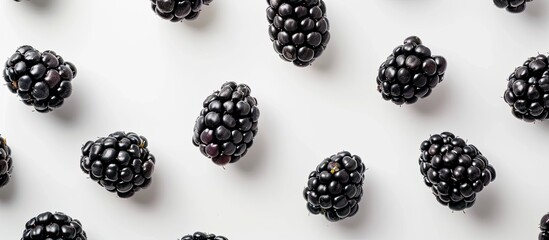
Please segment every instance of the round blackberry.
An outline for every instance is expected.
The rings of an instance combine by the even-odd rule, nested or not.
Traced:
[[[8,184],[13,169],[12,165],[11,150],[9,146],[7,145],[6,140],[2,137],[0,135],[0,188]]]
[[[329,26],[329,22],[326,16],[326,6],[323,0],[266,0],[269,5],[267,9],[267,18],[269,22],[269,34],[275,50],[283,60],[292,62],[297,66],[305,67],[309,65],[323,53],[330,39]]]
[[[528,2],[532,2],[532,0],[493,0],[495,5],[500,8],[504,8],[508,11],[512,13],[519,13],[524,11],[526,6],[527,1]]]
[[[415,103],[420,98],[424,98],[430,95],[433,89],[439,83],[443,81],[447,65],[445,58],[441,56],[432,56],[429,48],[423,45],[421,40],[417,36],[412,36],[404,39],[404,44],[396,47],[386,61],[381,64],[378,71],[377,82],[378,86],[377,89],[382,95],[383,99],[389,100],[398,105]]]
[[[205,99],[203,103],[203,108],[195,122],[193,138],[192,139],[194,145],[198,146],[203,155],[212,159],[214,163],[222,166],[230,163],[234,163],[244,156],[253,144],[253,140],[258,131],[258,121],[260,114],[257,104],[257,100],[250,95],[251,90],[246,84],[237,84],[234,82],[227,82],[221,86],[220,90],[216,91]]]
[[[507,88],[504,94],[504,100],[512,109],[512,113],[514,116],[527,122],[532,122],[536,120],[546,120],[549,116],[549,64],[548,57],[542,54],[538,55],[538,56],[529,58],[523,65],[515,69],[515,71],[509,76],[508,81]]]
[[[433,193],[441,204],[447,206],[452,210],[459,211],[473,206],[476,199],[476,194],[480,192],[491,182],[495,180],[496,176],[495,169],[490,165],[488,161],[474,145],[468,144],[462,139],[449,132],[433,135],[421,144],[421,155],[419,159],[420,171],[424,178],[424,181],[427,186],[432,188]]]
[[[304,197],[307,201],[307,207],[310,213],[315,214],[323,214],[329,221],[334,222],[354,216],[359,209],[359,203],[363,195],[363,189],[362,191],[365,167],[360,157],[345,151],[342,151],[325,159],[317,166],[316,170],[311,172],[308,179],[308,183],[303,192]]]
[[[53,213],[49,212],[45,212],[29,220],[26,224],[21,240],[54,240],[52,239],[61,240],[87,240],[86,234],[83,230],[80,221],[60,212]]]
[[[181,240],[227,240],[227,238],[222,236],[217,236],[213,234],[208,234],[201,232],[195,232],[194,234],[190,235],[186,235],[181,238]]]
[[[133,196],[135,192],[148,187],[150,184],[155,165],[155,159],[153,155],[149,153],[147,139],[132,132],[127,133],[120,131],[111,134],[107,137],[102,137],[95,141],[89,141],[82,146],[81,169],[93,180],[97,182],[107,190],[111,192],[116,192],[119,197],[126,198]]]
[[[72,87],[71,80],[75,77],[77,72],[76,68],[72,63],[64,61],[62,57],[49,50],[42,53],[30,46],[21,46],[17,50],[6,62],[3,76],[10,91],[18,94],[23,103],[33,106],[38,112],[48,112],[61,106],[66,98],[70,96],[72,92]]]
[[[540,240],[549,240],[549,213],[543,216],[540,221],[540,226],[541,231],[538,238]]]
[[[169,20],[173,22],[180,22],[184,20],[193,20],[198,17],[200,12],[203,5],[208,5],[214,0],[151,0],[151,5],[154,12],[159,16],[164,19]]]

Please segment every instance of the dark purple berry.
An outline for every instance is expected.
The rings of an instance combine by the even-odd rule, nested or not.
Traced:
[[[203,103],[203,108],[195,123],[192,140],[194,145],[199,147],[201,151],[206,157],[211,158],[214,163],[221,166],[238,161],[242,157],[246,154],[248,150],[253,144],[253,140],[258,130],[257,125],[260,113],[257,107],[257,101],[254,97],[250,96],[251,90],[246,84],[237,84],[233,82],[228,82],[223,84],[219,91],[215,91],[212,95],[208,96]]]
[[[322,214],[330,221],[335,222],[355,215],[359,208],[358,204],[362,197],[362,190],[365,167],[360,157],[352,155],[348,152],[342,151],[325,159],[317,166],[316,170],[310,173],[307,186],[303,191],[304,197],[307,201],[307,207],[310,213],[317,215]]]
[[[297,66],[303,67],[311,65],[316,59],[321,56],[327,45],[330,39],[329,26],[329,22],[326,16],[326,7],[323,0],[302,1],[288,0],[266,0],[269,5],[267,9],[267,18],[269,23],[269,27],[268,31],[275,50],[283,60],[294,63]]]
[[[440,56],[432,56],[429,48],[423,45],[421,40],[417,36],[412,36],[405,39],[403,45],[396,47],[391,55],[381,65],[378,71],[377,82],[378,86],[377,89],[385,100],[389,100],[398,105],[415,103],[420,98],[424,98],[430,95],[432,89],[444,80],[444,75],[447,65],[446,60]]]
[[[154,12],[159,16],[164,19],[169,20],[172,22],[180,22],[184,20],[193,20],[197,18],[201,10],[203,5],[209,5],[213,0],[151,0],[151,6]]]
[[[427,140],[421,143],[420,148],[421,152],[419,160],[420,170],[423,176],[425,184],[432,189],[432,191],[439,203],[446,206],[455,211],[460,211],[473,206],[477,194],[486,186],[491,182],[495,180],[495,169],[489,164],[487,159],[473,145],[469,145],[462,139],[449,132],[433,135]]]
[[[31,219],[26,223],[21,240],[51,240],[55,239],[60,240],[88,240],[85,232],[82,228],[80,221],[60,212],[50,213],[52,212],[45,212]]]
[[[537,120],[541,121],[549,118],[549,62],[546,55],[541,54],[535,57],[532,57],[525,61],[522,66],[516,68],[514,72],[509,76],[506,89],[503,96],[506,103],[511,107],[511,111],[514,116],[527,122],[533,122]]]
[[[527,1],[528,2],[532,2],[534,0],[493,0],[494,4],[498,7],[501,8],[505,8],[508,12],[515,13],[519,13],[524,11],[526,6]]]
[[[111,192],[116,192],[119,197],[125,198],[133,196],[135,192],[147,187],[150,184],[156,161],[154,157],[147,148],[148,144],[146,138],[131,132],[126,133],[119,131],[111,134],[107,137],[100,138],[94,141],[89,141],[85,143],[81,150],[83,155],[80,162],[80,166],[83,172],[89,175],[91,179],[97,182],[107,190]]]
[[[8,184],[13,170],[13,164],[11,156],[11,150],[9,146],[7,144],[5,138],[4,138],[0,136],[0,188],[1,188]]]
[[[191,235],[187,235],[183,236],[180,240],[229,240],[225,237],[221,236],[217,236],[213,234],[209,234],[202,232],[195,232],[195,233]]]
[[[42,53],[30,46],[23,46],[18,48],[16,52],[6,62],[3,76],[9,90],[14,93],[17,93],[24,104],[33,106],[36,111],[44,113],[59,107],[64,103],[64,99],[69,97],[72,92],[72,86],[71,82],[76,75],[76,68],[72,63],[63,61],[61,56],[57,55],[52,51],[46,51]]]

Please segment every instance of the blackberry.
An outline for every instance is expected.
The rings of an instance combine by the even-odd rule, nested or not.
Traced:
[[[201,232],[195,232],[195,233],[191,235],[187,235],[182,237],[181,240],[227,240],[227,238],[222,236],[217,236],[213,234],[208,234]]]
[[[377,89],[382,95],[383,99],[389,100],[398,105],[415,103],[420,98],[424,98],[430,95],[432,91],[438,84],[444,80],[444,75],[447,65],[445,58],[441,56],[432,56],[429,48],[423,45],[421,39],[415,36],[411,36],[404,40],[404,44],[396,47],[386,61],[381,64],[378,71],[377,82],[378,86]]]
[[[108,137],[102,137],[95,141],[89,141],[82,147],[81,168],[93,180],[97,182],[107,190],[111,192],[116,192],[119,197],[126,198],[133,196],[135,192],[148,187],[150,184],[155,165],[155,157],[149,153],[147,139],[132,132],[127,133],[121,131],[110,134]]]
[[[60,240],[87,240],[86,234],[83,230],[80,221],[60,212],[53,213],[49,212],[45,212],[29,220],[26,224],[21,240],[51,240],[55,239]]]
[[[488,161],[474,145],[468,144],[462,139],[449,132],[433,135],[427,140],[421,143],[421,155],[419,159],[420,171],[424,178],[425,184],[430,187],[437,200],[443,205],[448,206],[451,210],[459,211],[473,206],[476,199],[476,194],[480,192],[491,182],[495,180],[496,176],[495,169],[490,165]]]
[[[322,214],[330,221],[334,222],[354,216],[359,209],[359,203],[363,195],[363,189],[362,191],[365,167],[360,157],[345,151],[342,151],[325,159],[317,166],[316,170],[311,172],[308,179],[308,183],[303,192],[304,197],[307,201],[307,207],[310,213],[317,215]]]
[[[512,13],[519,13],[524,11],[526,6],[527,1],[528,2],[532,2],[534,0],[493,0],[495,5],[500,8],[504,8],[508,11]]]
[[[535,57],[532,57],[525,61],[523,65],[515,69],[515,71],[509,76],[508,81],[507,88],[504,94],[504,100],[512,109],[512,113],[514,116],[527,122],[532,122],[536,120],[546,120],[549,116],[549,64],[548,57],[545,55],[541,54]]]
[[[549,213],[543,216],[540,221],[540,227],[541,231],[538,237],[539,240],[549,240]]]
[[[159,16],[164,19],[169,20],[173,22],[180,22],[184,20],[193,20],[198,17],[200,12],[203,5],[208,5],[214,0],[151,0],[151,5],[154,12]]]
[[[64,61],[62,57],[58,55],[53,51],[44,51],[43,53],[27,45],[18,48],[17,50],[6,62],[3,76],[10,91],[18,94],[23,103],[33,106],[37,112],[48,112],[61,106],[66,98],[70,96],[72,92],[72,86],[71,82],[77,73],[76,67],[72,63]]]
[[[246,84],[237,84],[234,82],[227,82],[222,85],[220,90],[216,91],[205,99],[203,103],[203,108],[195,122],[193,138],[192,139],[194,145],[198,147],[204,156],[211,158],[214,163],[222,166],[227,164],[236,162],[247,153],[253,144],[253,140],[258,131],[258,121],[260,114],[257,104],[257,100],[250,95],[251,90]]]
[[[12,171],[12,165],[11,150],[9,146],[7,144],[5,139],[4,138],[0,136],[0,188],[8,184]]]
[[[297,66],[305,67],[309,65],[323,53],[330,39],[329,26],[329,22],[326,16],[326,6],[323,0],[266,0],[269,5],[267,9],[267,17],[269,24],[269,34],[275,50],[283,60],[292,62]]]

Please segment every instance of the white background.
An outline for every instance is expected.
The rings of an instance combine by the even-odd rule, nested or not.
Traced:
[[[280,60],[273,50],[267,33],[266,4],[264,0],[214,1],[195,22],[173,23],[162,20],[151,12],[149,0],[40,0],[36,3],[0,1],[0,56],[7,59],[20,45],[29,44],[40,50],[52,49],[77,65],[79,72],[73,83],[74,92],[62,108],[48,114],[35,113],[4,87],[0,93],[0,130],[12,148],[15,168],[11,183],[0,191],[0,233],[3,239],[19,239],[27,220],[44,211],[62,211],[81,220],[90,239],[115,240],[175,239],[198,230],[221,234],[233,240],[270,239],[365,239],[376,240],[399,239],[537,239],[539,218],[549,210],[548,151],[549,123],[528,124],[515,119],[501,97],[509,74],[527,58],[549,49],[549,1],[537,0],[528,4],[527,11],[521,14],[511,14],[494,6],[491,0],[367,0],[326,1],[332,36],[328,48],[312,67],[302,69]],[[477,146],[497,169],[497,179],[478,196],[476,205],[464,213],[452,211],[438,204],[422,181],[417,160],[421,141],[440,131],[452,131]],[[239,162],[224,169],[211,163],[191,143],[193,125],[205,97],[228,80],[249,83],[261,109],[260,131],[248,155]],[[158,158],[152,186],[130,199],[119,199],[90,180],[79,169],[80,147],[88,140],[106,135],[117,130],[135,131],[148,137],[150,150]],[[399,107],[383,100],[377,91],[375,79],[379,65],[404,38],[413,34],[420,36],[433,53],[445,56],[449,64],[445,79],[430,96],[414,105]],[[323,158],[344,149],[363,157],[367,167],[364,196],[359,213],[354,218],[331,224],[321,216],[308,215],[302,193],[309,173]]]

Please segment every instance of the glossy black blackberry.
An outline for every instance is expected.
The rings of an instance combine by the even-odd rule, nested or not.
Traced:
[[[415,103],[420,98],[424,98],[430,95],[432,91],[438,84],[444,80],[444,75],[447,65],[445,58],[441,56],[432,56],[429,48],[423,45],[421,40],[418,37],[412,36],[404,39],[404,44],[396,47],[386,61],[381,64],[378,71],[377,82],[378,86],[377,89],[382,95],[383,99],[389,100],[398,105]]]
[[[195,232],[195,233],[191,235],[187,235],[182,237],[181,240],[229,240],[225,237],[221,236],[217,236],[213,234],[208,234],[201,232]]]
[[[53,213],[49,212],[45,212],[29,220],[26,224],[21,240],[87,240],[86,234],[83,230],[80,221],[60,212]]]
[[[208,5],[214,0],[151,0],[151,5],[154,12],[159,16],[164,19],[169,20],[173,22],[179,22],[185,20],[192,20],[196,19],[199,15],[203,5]]]
[[[527,122],[532,122],[538,120],[546,120],[549,116],[549,64],[548,57],[542,54],[538,55],[539,56],[529,58],[523,65],[515,69],[515,71],[509,76],[507,88],[504,94],[504,100],[512,109],[512,113],[514,116]]]
[[[480,192],[491,182],[495,180],[496,176],[495,170],[489,162],[475,146],[468,144],[462,139],[449,132],[433,135],[421,144],[421,154],[419,159],[420,171],[424,178],[425,184],[432,189],[432,191],[438,201],[453,210],[459,211],[473,206],[476,199],[476,194]]]
[[[126,198],[133,196],[135,192],[150,186],[155,165],[155,157],[147,150],[148,143],[146,138],[131,132],[127,133],[121,131],[110,134],[108,137],[102,137],[95,141],[88,141],[82,148],[81,169],[93,180],[97,182],[107,190],[111,192],[116,192],[119,197]]]
[[[307,207],[310,213],[315,214],[323,214],[329,221],[334,222],[354,216],[359,209],[359,203],[363,195],[363,183],[365,167],[360,157],[355,155],[351,155],[349,152],[343,151],[329,157],[325,159],[317,166],[316,170],[311,172],[309,176],[308,183],[303,192],[304,197],[307,201]]]
[[[71,82],[76,75],[77,71],[75,66],[69,62],[65,62],[62,57],[51,51],[41,52],[30,46],[22,46],[6,61],[3,76],[10,91],[18,94],[23,103],[33,106],[39,112],[48,112],[61,106],[66,98],[70,96],[72,92],[72,86]]]
[[[500,8],[504,8],[508,11],[512,13],[519,13],[524,11],[526,6],[527,1],[528,2],[532,2],[534,0],[493,0],[495,5]]]
[[[257,104],[257,100],[250,95],[251,90],[246,84],[237,84],[234,82],[227,82],[221,86],[220,90],[216,91],[205,99],[203,103],[203,108],[195,122],[193,138],[192,139],[194,145],[198,146],[203,155],[211,159],[214,163],[222,166],[230,163],[234,163],[244,156],[251,147],[254,139],[258,131],[258,121],[260,114]]]
[[[326,16],[326,6],[323,0],[266,0],[269,5],[267,9],[267,17],[269,24],[269,34],[275,50],[283,60],[291,62],[298,66],[308,66],[323,53],[330,39],[329,26],[329,22]]]
[[[8,184],[10,179],[13,168],[12,165],[11,150],[9,146],[7,145],[6,140],[2,137],[0,135],[0,188]]]
[[[541,231],[538,237],[538,240],[549,240],[549,213],[543,216],[540,221],[540,226]]]

